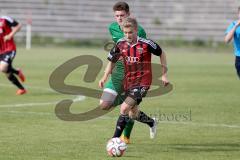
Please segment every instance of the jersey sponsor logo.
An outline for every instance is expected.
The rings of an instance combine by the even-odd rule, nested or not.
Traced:
[[[139,57],[135,57],[127,56],[125,57],[125,61],[126,61],[130,63],[135,63],[140,61]]]

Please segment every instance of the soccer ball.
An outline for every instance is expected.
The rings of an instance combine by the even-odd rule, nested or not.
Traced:
[[[107,143],[106,149],[109,156],[114,157],[121,157],[127,148],[127,147],[126,143],[119,138],[115,137],[117,138],[114,138],[110,139]]]

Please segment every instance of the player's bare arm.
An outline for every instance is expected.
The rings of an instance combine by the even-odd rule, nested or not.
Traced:
[[[104,73],[103,77],[100,79],[99,83],[99,87],[102,88],[103,88],[104,84],[107,80],[109,75],[112,73],[112,69],[115,67],[115,63],[111,62],[110,61],[107,65],[105,70]]]
[[[13,27],[12,26],[12,31],[7,35],[4,37],[4,42],[8,41],[9,40],[21,29],[22,25],[19,23],[17,26]]]
[[[162,66],[162,81],[164,86],[168,85],[169,83],[167,76],[167,63],[165,51],[164,53],[162,50],[162,54],[160,56],[160,62]]]
[[[234,35],[234,33],[237,28],[240,24],[240,20],[237,21],[237,22],[230,32],[226,34],[225,38],[224,39],[225,43],[229,43],[232,39]]]

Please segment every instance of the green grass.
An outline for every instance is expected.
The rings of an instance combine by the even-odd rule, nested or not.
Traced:
[[[161,121],[158,126],[158,134],[156,139],[152,140],[149,139],[149,130],[147,126],[136,122],[132,134],[131,142],[125,154],[121,159],[140,160],[150,159],[159,160],[214,160],[239,159],[240,155],[240,107],[239,109],[240,100],[239,96],[240,86],[234,68],[234,58],[230,51],[207,48],[181,48],[166,48],[169,71],[168,76],[174,87],[170,93],[159,97],[145,98],[141,105],[141,109],[148,114],[163,115],[168,116],[169,120],[163,117],[159,117]],[[102,48],[34,48],[29,51],[19,48],[14,65],[23,69],[27,77],[26,86],[28,90],[28,94],[21,96],[15,96],[16,88],[9,83],[2,74],[0,80],[0,160],[77,160],[82,159],[91,160],[100,159],[98,160],[114,159],[107,156],[105,149],[106,142],[112,136],[119,110],[118,108],[103,117],[85,122],[69,122],[63,121],[57,118],[54,111],[55,107],[55,103],[67,98],[74,99],[75,95],[64,95],[51,90],[48,83],[49,77],[53,70],[66,61],[74,57],[81,55],[94,55],[100,58],[106,63],[105,59],[107,54]],[[85,73],[86,66],[74,70],[66,80],[66,84],[88,87],[98,89],[97,83],[103,71],[98,76],[95,82],[91,83],[84,82],[82,77]],[[77,113],[83,112],[91,109],[97,106],[99,99],[87,98],[83,101],[74,103],[71,109],[72,112]],[[31,106],[30,103],[53,103],[51,104],[35,105]],[[184,115],[189,117],[176,119],[177,115],[181,116]],[[154,62],[159,62],[156,56]],[[20,106],[14,106],[17,104],[23,104]]]

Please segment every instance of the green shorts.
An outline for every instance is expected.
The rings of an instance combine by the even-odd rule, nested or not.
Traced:
[[[107,82],[104,87],[104,90],[109,89],[110,89],[116,92],[117,95],[120,95],[123,91],[123,87],[121,82],[123,81],[119,81],[119,83],[114,83],[113,79],[112,81],[112,76]]]

